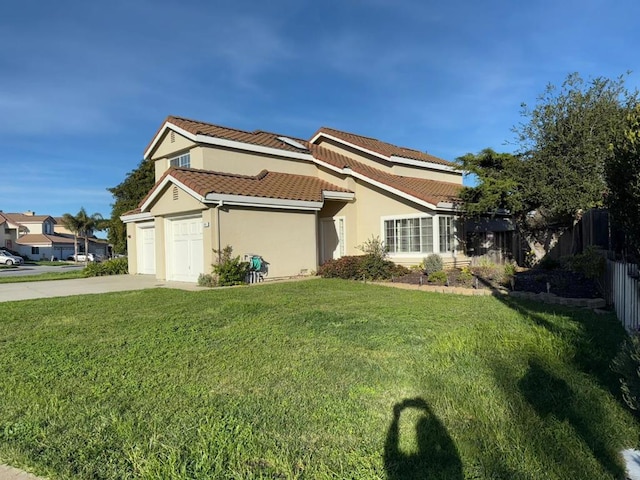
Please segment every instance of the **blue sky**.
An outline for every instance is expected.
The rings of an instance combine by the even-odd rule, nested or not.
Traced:
[[[320,126],[332,127],[423,150],[448,160],[489,147],[502,151],[513,151],[511,127],[520,122],[520,103],[532,104],[548,83],[561,84],[569,73],[578,71],[583,77],[616,77],[630,70],[627,87],[640,87],[640,31],[637,27],[640,5],[636,0],[536,0],[525,2],[510,0],[462,1],[350,0],[315,2],[281,0],[224,2],[218,1],[112,0],[108,2],[28,0],[4,3],[0,20],[0,210],[10,212],[34,211],[55,216],[81,209],[110,217],[112,198],[105,188],[117,185],[141,160],[144,149],[168,113],[246,130],[260,129],[308,139]]]

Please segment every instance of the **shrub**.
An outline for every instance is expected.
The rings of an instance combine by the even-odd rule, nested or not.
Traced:
[[[338,259],[333,259],[328,261],[321,265],[318,271],[318,275],[327,278],[357,279],[361,277],[360,268],[362,261],[362,256],[344,256]]]
[[[503,277],[501,283],[506,286],[514,287],[515,275],[517,271],[516,266],[514,263],[507,262],[504,266],[503,273]]]
[[[438,285],[445,285],[447,282],[447,274],[442,270],[438,271],[436,271],[429,274],[427,278],[428,282],[430,283],[434,283]]]
[[[473,275],[469,267],[465,265],[460,271],[457,278],[459,283],[465,286],[472,286],[473,282]]]
[[[422,265],[424,272],[428,275],[433,274],[431,273],[442,271],[444,267],[443,266],[443,261],[441,256],[437,254],[431,254],[423,259]]]
[[[374,255],[369,254],[360,256],[344,256],[338,259],[330,260],[321,265],[318,271],[318,275],[327,278],[338,278],[354,280],[359,280],[365,278],[370,280],[389,279],[393,276],[402,276],[408,274],[408,269],[402,266]]]
[[[367,240],[361,245],[357,247],[360,250],[366,255],[370,255],[380,259],[384,259],[389,255],[383,241],[377,236],[373,236]]]
[[[206,287],[216,287],[217,285],[217,281],[215,277],[211,274],[207,274],[201,273],[198,278],[197,283],[199,286]]]
[[[626,340],[617,356],[614,359],[612,363],[612,370],[616,373],[620,375],[621,391],[624,400],[631,410],[640,410],[640,332],[635,332]]]
[[[115,258],[99,263],[90,263],[82,271],[84,277],[104,276],[126,274],[128,273],[128,262],[127,258]]]
[[[249,271],[249,263],[241,261],[240,256],[232,257],[232,247],[228,245],[222,251],[214,250],[212,251],[216,254],[220,254],[219,262],[213,265],[213,271],[217,278],[218,285],[223,286],[228,286],[241,284],[245,283],[246,277]]]
[[[559,269],[561,266],[561,262],[548,256],[545,256],[538,264],[539,267],[544,270],[550,270],[548,271]]]
[[[573,271],[581,274],[586,278],[596,280],[604,273],[606,266],[606,260],[598,251],[594,246],[588,246],[581,254],[577,254],[567,259],[567,266]]]
[[[606,268],[606,261],[595,246],[588,246],[581,254],[577,254],[567,259],[567,265],[570,270],[582,275],[588,279],[593,280],[600,292],[604,292],[603,278]]]

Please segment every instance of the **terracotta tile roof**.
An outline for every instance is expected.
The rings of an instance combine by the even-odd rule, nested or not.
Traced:
[[[125,212],[120,216],[125,216],[139,214],[141,213],[141,209],[139,207]],[[143,201],[142,203],[144,203],[144,200],[149,196],[147,195]]]
[[[69,237],[57,235],[37,234],[27,234],[22,236],[17,239],[16,243],[23,245],[62,243],[69,244],[73,245],[74,240],[73,237]]]
[[[3,215],[13,223],[21,224],[28,223],[41,223],[48,219],[52,219],[55,223],[55,219],[48,215],[26,215],[22,213],[3,213]]]
[[[323,191],[341,192],[350,193],[350,190],[339,187],[316,177],[302,175],[281,173],[264,170],[255,176],[251,176],[194,169],[171,167],[162,177],[141,203],[144,204],[162,182],[166,176],[170,175],[177,180],[203,197],[211,193],[278,199],[323,202]]]
[[[326,127],[322,127],[312,136],[314,137],[319,133],[324,133],[358,146],[388,157],[396,156],[448,166],[456,166],[453,163],[421,151],[405,147],[401,147],[372,138],[338,130]]]
[[[23,245],[48,244],[54,243],[59,244],[69,244],[73,245],[74,241],[73,235],[55,234],[26,234],[17,239],[16,243]],[[89,237],[89,243],[108,243],[108,241],[104,239]],[[79,236],[77,239],[79,243],[83,243],[85,238]]]
[[[171,123],[181,128],[194,135],[201,135],[244,143],[300,153],[309,153],[307,148],[302,150],[286,143],[278,139],[278,137],[286,137],[306,146],[306,141],[288,136],[260,130],[256,130],[252,132],[216,125],[200,121],[193,120],[175,116],[168,116],[158,132],[154,135],[154,139],[162,130],[167,122]],[[151,144],[150,143],[145,150],[146,153]]]
[[[312,145],[312,153],[315,158],[338,168],[348,167],[352,170],[371,179],[427,202],[436,205],[440,202],[455,202],[462,186],[458,184],[391,174],[375,168],[333,151],[317,145]]]

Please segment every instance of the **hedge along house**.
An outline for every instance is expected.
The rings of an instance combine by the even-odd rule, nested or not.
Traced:
[[[248,132],[171,116],[165,121],[145,151],[144,159],[155,162],[156,183],[137,209],[120,217],[127,225],[129,269],[130,273],[153,274],[162,279],[196,282],[200,273],[209,273],[217,258],[214,251],[231,245],[235,255],[259,255],[268,263],[270,278],[309,274],[325,261],[345,255],[361,254],[358,247],[373,236],[385,241],[393,261],[405,264],[417,264],[429,253],[439,253],[450,263],[464,261],[459,240],[462,234],[454,203],[462,184],[462,175],[451,163],[419,151],[395,146],[377,140],[323,127],[308,141],[262,131]]]

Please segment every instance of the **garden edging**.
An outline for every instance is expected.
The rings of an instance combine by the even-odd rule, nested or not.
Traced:
[[[518,291],[511,291],[504,289],[478,289],[458,287],[452,287],[429,285],[416,285],[403,283],[383,282],[370,282],[377,285],[388,286],[398,288],[449,294],[455,294],[471,296],[499,295],[506,295],[527,300],[537,301],[549,304],[554,304],[575,307],[588,308],[594,310],[602,309],[606,307],[605,299],[599,298],[588,299],[584,298],[572,298],[560,297],[551,293],[538,293]]]

